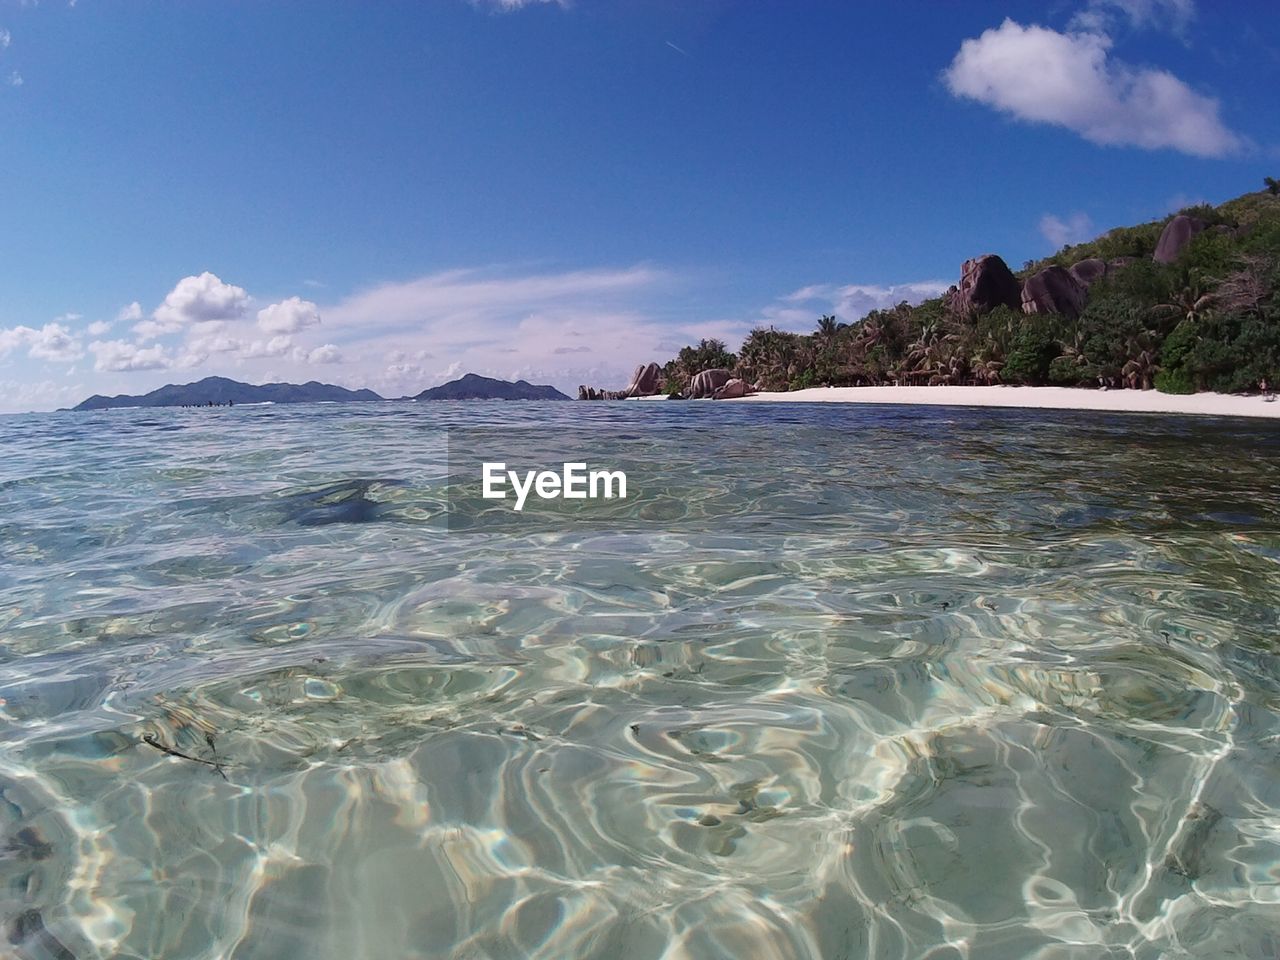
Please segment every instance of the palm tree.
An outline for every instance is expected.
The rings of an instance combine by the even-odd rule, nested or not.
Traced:
[[[872,314],[865,319],[859,327],[856,338],[868,349],[883,341],[885,332],[883,323],[878,314]]]
[[[979,361],[975,364],[974,371],[975,378],[988,385],[993,385],[1001,382],[1001,371],[1004,365],[1004,360],[988,359]]]
[[[1121,369],[1121,375],[1129,389],[1135,389],[1148,390],[1152,389],[1154,378],[1157,368],[1155,354],[1149,350],[1141,350],[1137,356],[1127,361]]]
[[[821,341],[826,342],[830,342],[845,325],[839,323],[834,315],[824,315],[818,322],[817,330],[815,336]]]
[[[1202,293],[1197,285],[1184,288],[1181,293],[1170,302],[1159,304],[1152,308],[1152,314],[1177,316],[1190,322],[1197,322],[1202,319],[1204,314],[1216,301],[1212,293]]]
[[[1130,338],[1126,350],[1129,358],[1121,368],[1121,376],[1129,389],[1151,390],[1158,367],[1154,336],[1149,330],[1135,336]]]
[[[750,382],[763,384],[770,389],[784,389],[799,372],[807,358],[803,357],[799,342],[808,338],[801,338],[794,334],[769,328],[757,328],[749,333],[739,352],[738,371]]]

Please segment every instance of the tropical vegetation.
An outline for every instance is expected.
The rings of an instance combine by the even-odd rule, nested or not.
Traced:
[[[947,296],[875,311],[851,324],[824,315],[807,335],[764,326],[750,331],[735,356],[717,339],[684,348],[664,369],[668,392],[679,392],[699,370],[722,367],[763,390],[791,390],[820,385],[943,384],[1017,384],[1149,389],[1178,393],[1206,390],[1238,392],[1256,389],[1263,380],[1280,384],[1280,187],[1269,177],[1265,189],[1215,206],[1201,205],[1179,211],[1223,229],[1201,231],[1172,264],[1155,263],[1152,256],[1169,217],[1137,226],[1117,228],[1089,242],[1066,247],[1046,259],[1025,264],[1019,280],[1053,264],[1067,267],[1092,257],[1120,265],[1090,286],[1086,305],[1078,317],[1022,313],[1002,306],[978,316]]]

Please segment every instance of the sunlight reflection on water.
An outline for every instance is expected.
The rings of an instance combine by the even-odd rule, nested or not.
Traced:
[[[690,404],[384,404],[152,411],[0,418],[0,638],[0,836],[6,948],[21,957],[640,957],[1273,957],[1280,946],[1280,786],[1273,773],[1280,744],[1280,507],[1273,496],[1280,436],[1269,424],[1015,411]],[[674,515],[637,501],[600,527],[562,521],[496,532],[447,533],[447,434],[488,425],[582,437],[619,431]],[[154,749],[144,736],[225,772]]]

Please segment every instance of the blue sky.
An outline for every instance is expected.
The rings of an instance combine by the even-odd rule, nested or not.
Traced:
[[[955,281],[964,258],[993,250],[1015,265],[1071,242],[1199,200],[1223,201],[1280,174],[1280,28],[1271,3],[1144,0],[859,3],[750,0],[428,0],[386,3],[0,0],[0,410],[53,409],[95,393],[137,392],[214,373],[251,381],[319,379],[401,396],[468,371],[556,384],[621,386],[633,367],[707,334],[736,342],[759,323],[807,331],[824,311],[852,321],[875,305],[933,294]]]

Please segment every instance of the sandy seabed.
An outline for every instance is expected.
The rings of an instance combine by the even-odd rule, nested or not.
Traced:
[[[876,386],[811,388],[788,392],[763,392],[743,399],[739,402],[813,402],[1002,407],[1175,414],[1280,418],[1280,401],[1267,402],[1259,395],[1229,395],[1210,393],[1171,395],[1152,390],[1096,390],[1054,387],[979,386]]]

